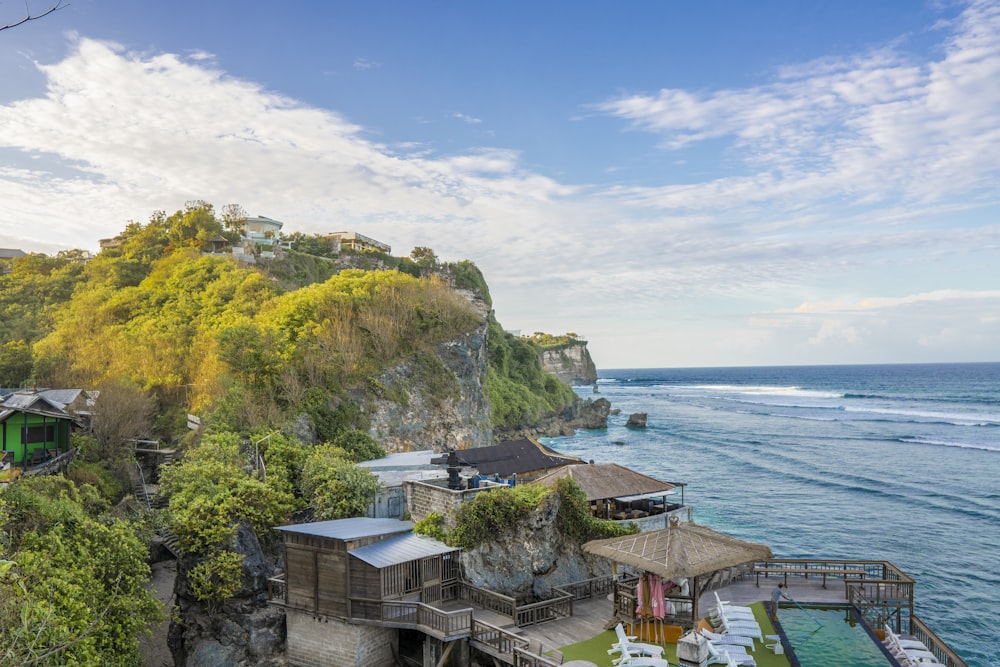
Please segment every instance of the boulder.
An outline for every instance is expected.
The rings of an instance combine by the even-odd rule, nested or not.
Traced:
[[[647,424],[647,413],[631,413],[625,426],[631,428],[645,428]]]

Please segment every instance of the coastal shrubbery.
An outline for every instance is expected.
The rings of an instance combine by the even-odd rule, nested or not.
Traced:
[[[632,523],[620,525],[616,522],[596,518],[591,515],[586,495],[575,480],[568,478],[559,480],[553,488],[539,484],[525,484],[514,487],[502,487],[477,495],[474,500],[459,507],[456,513],[456,527],[443,538],[451,545],[469,549],[496,539],[543,505],[544,501],[554,492],[560,495],[560,503],[556,523],[558,530],[571,541],[580,544],[589,540],[620,536],[638,532],[638,528]],[[421,533],[436,536],[443,533],[441,517],[429,515],[419,524]]]
[[[573,541],[581,544],[591,540],[618,537],[639,532],[638,527],[633,523],[618,524],[618,522],[606,520],[595,517],[591,514],[588,500],[584,491],[574,479],[567,477],[556,481],[555,490],[560,496],[560,507],[557,524],[561,532]]]
[[[491,316],[489,327],[489,366],[487,376],[487,383],[492,410],[492,422],[494,426],[513,428],[537,421],[542,415],[552,412],[558,412],[572,404],[576,397],[571,387],[561,382],[542,368],[537,349],[529,342],[504,331],[498,322]]]
[[[448,543],[468,550],[488,540],[494,540],[536,510],[550,493],[549,487],[533,484],[526,484],[514,487],[504,487],[478,494],[474,500],[459,507],[456,514],[456,526],[448,536]]]
[[[0,495],[0,534],[3,558],[0,562],[0,667],[34,664],[129,665],[139,664],[138,637],[152,623],[162,618],[163,608],[143,585],[149,579],[148,549],[142,538],[144,531],[132,523],[109,515],[109,502],[90,484],[77,485],[63,477],[32,477],[12,485]]]

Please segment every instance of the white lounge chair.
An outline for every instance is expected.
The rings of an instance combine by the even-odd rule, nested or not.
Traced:
[[[745,636],[717,633],[702,629],[701,633],[705,638],[718,644],[728,644],[737,645],[753,649],[754,647],[754,638]]]
[[[627,635],[622,624],[618,623],[615,628],[618,642],[612,644],[612,648],[607,651],[609,655],[618,652],[622,653],[620,660],[624,660],[626,653],[634,655],[643,655],[655,657],[661,657],[665,649],[659,645],[637,642],[633,641],[638,637]]]
[[[900,650],[911,649],[928,651],[928,647],[918,640],[904,637],[896,634],[888,624],[885,628],[885,645],[891,649],[896,648]]]
[[[720,609],[731,610],[744,610],[752,613],[752,608],[748,606],[735,605],[728,601],[721,600],[717,591],[712,591],[716,600],[716,607]]]
[[[755,621],[755,616],[751,610],[737,610],[726,608],[713,607],[708,611],[711,618],[716,619],[725,618],[732,621],[743,620]]]
[[[621,657],[617,659],[612,660],[612,663],[618,667],[670,667],[669,663],[665,660],[659,657],[641,656],[632,654],[626,647],[621,650]]]
[[[749,667],[756,667],[756,662],[752,655],[751,657],[743,647],[731,645],[721,646],[710,641],[707,642],[710,664],[730,664],[734,662],[738,665]]]
[[[722,618],[720,626],[723,634],[729,634],[750,637],[763,641],[763,634],[759,624],[755,621],[732,621]]]

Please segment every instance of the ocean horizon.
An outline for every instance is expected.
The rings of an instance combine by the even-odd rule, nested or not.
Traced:
[[[1000,362],[947,363],[625,369],[599,370],[597,385],[574,388],[582,398],[607,398],[620,414],[609,417],[608,429],[581,430],[575,436],[545,439],[545,443],[562,452],[598,462],[616,462],[663,480],[686,483],[685,501],[694,508],[694,521],[744,539],[770,545],[776,557],[885,559],[915,578],[915,612],[972,667],[1000,667],[1000,502]],[[646,429],[625,428],[630,413],[647,413]]]

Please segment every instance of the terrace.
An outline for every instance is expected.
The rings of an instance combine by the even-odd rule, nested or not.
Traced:
[[[890,563],[881,561],[789,559],[771,559],[717,574],[700,595],[699,608],[707,610],[715,606],[715,594],[734,605],[751,606],[764,635],[781,635],[783,643],[789,641],[783,629],[771,622],[767,612],[771,590],[788,576],[787,592],[796,603],[809,607],[816,605],[857,608],[860,622],[871,631],[872,641],[876,643],[885,636],[880,628],[888,624],[896,631],[913,635],[931,651],[939,663],[951,667],[966,667],[966,663],[922,621],[912,613],[913,581]],[[655,641],[651,629],[655,627],[634,614],[634,589],[630,606],[619,597],[629,587],[620,585],[623,578],[616,583],[616,594],[575,602],[572,616],[541,625],[515,629],[517,636],[541,649],[543,656],[555,648],[554,660],[583,660],[599,667],[614,667],[607,650],[616,639],[612,631],[606,630],[609,620],[616,617],[624,622],[630,635],[638,635],[641,641]],[[759,667],[793,667],[794,643],[788,653],[776,654],[757,641],[752,655]],[[664,658],[676,666],[676,644],[664,643]],[[900,662],[887,655],[887,665],[899,666]],[[757,569],[765,585],[757,586]],[[669,636],[675,637],[681,630],[678,626]],[[863,581],[853,570],[865,572]],[[771,569],[784,568],[777,576]]]

